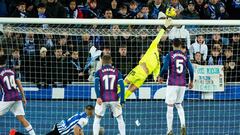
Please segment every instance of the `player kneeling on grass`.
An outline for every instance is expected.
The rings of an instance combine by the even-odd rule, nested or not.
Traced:
[[[185,117],[184,110],[181,104],[184,98],[184,95],[186,87],[186,80],[187,82],[186,75],[186,71],[188,70],[190,75],[190,79],[189,88],[190,90],[193,86],[193,82],[194,74],[192,65],[189,59],[186,54],[184,54],[181,50],[183,44],[182,43],[180,39],[174,39],[173,42],[173,51],[166,55],[166,57],[163,63],[163,67],[160,73],[160,76],[158,80],[161,84],[163,81],[163,75],[168,72],[168,79],[167,84],[166,99],[165,101],[167,105],[167,129],[168,127],[167,135],[173,135],[172,127],[173,119],[173,112],[174,104],[177,109],[180,120],[181,126],[181,135],[186,135]]]
[[[160,63],[158,45],[159,43],[161,38],[166,30],[170,25],[171,23],[171,19],[167,19],[165,22],[164,26],[159,32],[157,36],[152,42],[150,46],[145,54],[141,59],[139,62],[139,66],[138,64],[126,77],[124,81],[124,84],[127,85],[129,84],[128,90],[126,91],[125,98],[126,99],[137,89],[142,85],[148,76],[149,75],[153,73],[154,79],[155,80],[157,80],[157,77],[160,71]]]
[[[98,135],[99,134],[100,124],[101,119],[104,115],[107,108],[110,107],[111,111],[113,112],[113,116],[117,119],[120,135],[125,135],[125,123],[123,119],[122,112],[122,108],[121,104],[124,104],[124,85],[121,73],[111,65],[112,63],[112,59],[110,55],[104,55],[102,58],[102,68],[98,70],[95,74],[95,89],[97,97],[97,101],[95,109],[95,117],[93,125],[93,131],[94,135]],[[117,92],[118,90],[118,85],[119,83],[121,89],[120,96],[120,104],[119,101],[119,96]]]
[[[88,118],[94,115],[94,106],[90,105],[88,105],[85,107],[85,111],[81,113],[78,113],[74,115],[68,119],[67,120],[63,120],[60,122],[54,125],[54,126],[51,132],[47,133],[47,135],[68,135],[72,134],[77,135],[84,135],[83,128],[84,126],[88,124]]]
[[[26,107],[27,100],[26,102],[26,100],[24,92],[20,79],[19,79],[14,71],[5,67],[6,65],[6,61],[7,57],[5,55],[1,55],[3,56],[0,56],[0,86],[2,90],[2,101],[0,101],[0,117],[9,111],[11,111],[19,121],[25,128],[27,132],[31,135],[35,135],[35,133],[32,127],[28,121],[26,120],[24,116],[25,114],[22,102],[23,102]],[[22,97],[20,97],[18,90],[18,88],[21,93]]]

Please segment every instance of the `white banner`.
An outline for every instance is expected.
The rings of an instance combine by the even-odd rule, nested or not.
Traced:
[[[194,68],[194,85],[193,90],[197,91],[208,92],[219,92],[224,91],[224,76],[223,65],[199,65],[193,64]]]

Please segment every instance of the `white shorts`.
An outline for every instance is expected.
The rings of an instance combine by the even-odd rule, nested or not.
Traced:
[[[117,101],[115,102],[103,102],[101,105],[97,104],[96,103],[95,110],[95,114],[99,116],[102,116],[103,117],[105,113],[107,108],[110,108],[112,112],[114,117],[117,117],[121,115],[122,113],[122,108],[119,102]]]
[[[182,101],[183,101],[186,88],[185,86],[167,86],[166,94],[165,103],[168,104],[173,104],[182,103]]]
[[[19,115],[25,115],[24,109],[23,106],[22,101],[7,101],[3,102],[5,101],[0,101],[0,116],[3,115],[9,111],[11,111],[14,115],[15,117]]]

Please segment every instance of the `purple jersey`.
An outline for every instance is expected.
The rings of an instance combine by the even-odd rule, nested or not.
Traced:
[[[95,79],[99,79],[100,83],[100,96],[103,101],[103,102],[118,101],[118,92],[117,94],[118,88],[118,82],[121,78],[122,79],[121,73],[115,68],[109,65],[105,65],[107,66],[103,66],[100,70],[97,71],[95,75]]]
[[[164,64],[168,64],[168,71],[169,69],[168,76],[168,85],[179,86],[186,86],[186,72],[188,65],[188,61],[189,61],[187,57],[183,52],[179,50],[174,50],[176,51],[171,51],[167,56],[164,62]]]
[[[2,101],[17,101],[21,100],[21,98],[17,89],[17,87],[16,82],[15,82],[17,78],[16,79],[16,74],[13,70],[6,68],[2,68],[4,67],[0,68],[0,82],[2,94]]]

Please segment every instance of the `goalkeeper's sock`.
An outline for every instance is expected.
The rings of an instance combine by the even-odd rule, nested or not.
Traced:
[[[167,129],[168,129],[167,133],[170,133],[168,132],[172,131],[173,115],[173,107],[171,106],[167,106]]]
[[[96,116],[95,115],[93,126],[93,135],[99,135],[100,128],[100,124],[101,118],[100,118]]]
[[[181,104],[177,104],[174,106],[176,106],[178,113],[180,119],[181,127],[185,127],[185,115],[184,110]]]
[[[117,116],[118,127],[120,134],[121,135],[125,135],[126,134],[125,127],[125,123],[121,114],[118,118]]]
[[[29,134],[30,135],[35,135],[35,131],[33,129],[31,125],[27,126],[29,127],[25,127],[25,129]]]
[[[129,90],[127,90],[125,94],[125,99],[127,99],[133,92]]]

